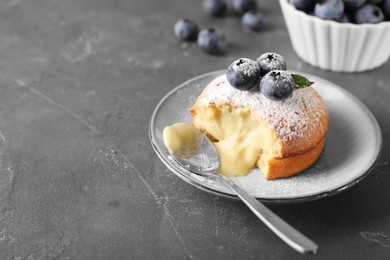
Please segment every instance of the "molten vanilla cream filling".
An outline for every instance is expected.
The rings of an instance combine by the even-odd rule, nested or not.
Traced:
[[[219,107],[221,108],[208,107],[207,120],[202,120],[202,127],[212,139],[216,139],[215,145],[221,158],[221,163],[218,172],[228,177],[243,176],[249,173],[257,164],[257,160],[266,160],[271,157],[275,157],[279,147],[279,143],[274,133],[265,123],[255,119],[247,108],[236,108],[233,110],[228,107]]]
[[[163,140],[165,145],[170,152],[172,154],[178,157],[185,158],[189,158],[194,155],[198,152],[201,146],[201,137],[197,129],[193,125],[186,123],[177,123],[170,126],[165,127],[163,131]]]

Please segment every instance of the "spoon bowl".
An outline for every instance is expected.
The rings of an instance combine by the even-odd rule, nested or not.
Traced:
[[[171,154],[176,161],[183,166],[184,166],[190,171],[196,174],[204,176],[215,176],[218,168],[220,164],[220,157],[215,147],[211,141],[203,134],[199,131],[195,130],[197,135],[200,137],[196,139],[199,141],[198,147],[199,145],[200,149],[189,158],[185,158],[175,155],[171,153]]]

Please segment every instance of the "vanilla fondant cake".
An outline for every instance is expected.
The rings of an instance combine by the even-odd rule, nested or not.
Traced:
[[[266,179],[284,178],[296,174],[310,167],[318,158],[323,148],[325,135],[328,124],[328,113],[323,101],[315,89],[309,86],[301,89],[294,90],[291,96],[282,101],[276,101],[266,98],[258,89],[242,90],[232,87],[228,81],[226,75],[222,75],[208,84],[195,103],[191,111],[194,126],[206,134],[214,143],[221,158],[221,165],[218,171],[225,176],[244,176],[255,167],[259,167]]]

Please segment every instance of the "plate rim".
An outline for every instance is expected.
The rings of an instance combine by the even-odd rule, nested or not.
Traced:
[[[299,74],[320,79],[324,83],[338,89],[355,103],[363,110],[370,120],[374,129],[376,143],[375,146],[376,157],[373,155],[367,165],[371,165],[362,174],[350,181],[334,189],[329,190],[327,189],[311,195],[291,197],[265,198],[257,196],[256,199],[268,204],[282,204],[307,202],[323,198],[332,196],[348,189],[358,183],[370,173],[377,163],[381,155],[383,143],[382,133],[378,122],[372,113],[364,103],[352,94],[340,86],[330,81],[315,75],[303,72],[298,72]],[[149,121],[148,130],[149,138],[153,149],[159,158],[167,168],[177,176],[188,183],[197,188],[212,194],[235,200],[239,200],[239,198],[234,194],[227,193],[223,191],[212,189],[199,183],[182,173],[167,162],[160,152],[155,142],[153,131],[154,123],[160,107],[170,96],[182,88],[186,87],[190,83],[205,77],[215,74],[221,74],[226,72],[226,68],[205,73],[191,78],[176,86],[162,97],[153,110],[152,115]],[[294,70],[287,70],[291,73],[298,73]],[[179,168],[180,168],[180,165],[174,165]]]

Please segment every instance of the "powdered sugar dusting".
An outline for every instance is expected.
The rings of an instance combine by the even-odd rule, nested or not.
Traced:
[[[273,101],[263,96],[258,89],[254,89],[245,91],[239,90],[231,86],[228,82],[225,75],[223,75],[214,80],[207,88],[212,88],[201,102],[201,105],[208,106],[219,103],[232,103],[241,106],[249,107],[273,129],[278,137],[284,141],[289,141],[298,137],[305,138],[307,134],[313,134],[317,129],[320,130],[324,128],[320,118],[323,117],[326,110],[321,102],[318,102],[317,92],[311,87],[295,90],[290,97],[282,101]]]
[[[246,58],[241,58],[232,63],[232,68],[239,71],[242,71],[244,75],[248,75],[247,76],[255,74],[258,70],[258,68],[256,62]]]

